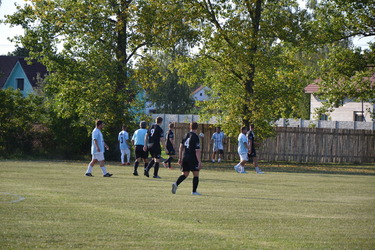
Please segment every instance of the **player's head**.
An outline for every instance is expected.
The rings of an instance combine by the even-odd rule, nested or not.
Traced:
[[[216,127],[216,132],[220,132],[221,131],[221,127]]]
[[[250,130],[254,130],[255,127],[254,124],[251,124],[250,126]]]
[[[139,128],[145,129],[147,125],[148,124],[144,121],[141,121],[139,125],[141,127]]]
[[[197,130],[198,128],[198,123],[197,122],[194,122],[190,123],[190,129],[193,130]]]
[[[97,120],[96,123],[96,127],[98,128],[103,126],[104,124],[105,123],[101,120]]]
[[[247,134],[245,133],[247,133],[247,127],[245,126],[244,125],[241,129],[241,133]]]
[[[168,125],[169,129],[173,129],[174,127],[174,123],[169,123],[169,127]]]
[[[163,120],[163,118],[161,117],[157,117],[156,119],[156,123],[159,124],[161,124]]]
[[[122,125],[122,130],[126,130],[127,128],[127,126],[126,125]]]

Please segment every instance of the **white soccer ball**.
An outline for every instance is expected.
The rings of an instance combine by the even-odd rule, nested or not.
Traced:
[[[201,133],[198,135],[202,138],[205,136],[203,135],[205,134]]]

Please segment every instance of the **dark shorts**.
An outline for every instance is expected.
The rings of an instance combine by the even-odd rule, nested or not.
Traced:
[[[215,150],[214,152],[219,152],[217,153],[223,155],[224,151],[221,149],[217,149],[219,150]]]
[[[146,159],[148,158],[148,152],[145,152],[143,149],[144,146],[142,145],[136,145],[135,150],[135,154],[137,160],[139,158]]]
[[[167,155],[175,155],[176,154],[174,148],[173,147],[171,148],[167,148],[168,152]]]
[[[181,171],[184,172],[195,171],[199,171],[199,169],[198,162],[194,159],[192,159],[188,157],[184,157],[182,161]]]
[[[256,151],[254,147],[251,152],[251,154],[248,154],[248,158],[252,158],[257,156],[256,153]]]
[[[149,147],[149,151],[152,158],[159,159],[161,158],[161,149],[159,144],[159,146],[155,145],[153,145],[150,149]]]

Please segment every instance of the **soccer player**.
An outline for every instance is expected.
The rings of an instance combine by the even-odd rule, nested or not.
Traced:
[[[257,174],[264,174],[264,172],[260,170],[259,166],[258,168],[257,156],[256,158],[255,141],[255,137],[254,130],[255,126],[252,124],[251,126],[250,124],[250,129],[247,134],[248,141],[249,145],[249,151],[248,158],[252,160]]]
[[[134,163],[134,170],[133,174],[134,176],[138,176],[138,167],[141,160],[142,159],[144,163],[144,169],[147,167],[148,163],[148,151],[144,151],[143,149],[144,145],[144,140],[146,133],[147,135],[147,131],[146,127],[147,125],[145,121],[141,121],[139,125],[141,129],[136,130],[133,135],[131,140],[133,145],[135,145],[135,155],[136,159]]]
[[[241,132],[238,137],[238,153],[240,157],[240,162],[235,166],[234,167],[235,171],[239,173],[246,173],[244,168],[246,163],[248,160],[248,153],[250,149],[249,148],[248,140],[246,136],[247,130],[247,128],[246,127],[242,127],[241,130]]]
[[[122,165],[130,165],[130,149],[128,144],[129,136],[128,132],[127,131],[126,132],[127,128],[124,124],[122,127],[122,131],[120,132],[119,133],[118,138],[121,154],[121,161]],[[127,160],[126,164],[125,163],[124,159],[126,154],[127,158]]]
[[[172,123],[170,123],[168,127],[169,127],[169,129],[166,136],[166,143],[165,148],[166,148],[168,152],[167,155],[169,155],[169,157],[167,160],[163,161],[163,165],[166,169],[167,168],[166,164],[168,164],[168,168],[171,169],[171,161],[173,160],[172,155],[175,155],[174,145],[173,144],[174,134],[173,130],[174,128],[174,124]]]
[[[151,126],[147,132],[147,133],[144,139],[145,140],[144,145],[144,151],[150,150],[149,151],[154,162],[154,173],[153,178],[157,178],[159,179],[161,178],[158,174],[161,155],[161,147],[160,142],[162,142],[164,146],[164,134],[163,130],[161,126],[163,119],[162,117],[157,117],[156,119],[156,123]],[[149,171],[152,167],[153,164],[152,160],[147,166],[145,170],[144,171],[144,175],[149,178]],[[166,153],[168,154],[168,150],[166,149]]]
[[[98,161],[104,177],[110,177],[113,175],[108,172],[107,171],[105,165],[104,153],[105,147],[108,151],[110,149],[104,141],[103,136],[101,132],[101,130],[104,126],[104,122],[100,120],[96,121],[96,126],[92,132],[92,144],[91,149],[92,159],[88,166],[88,168],[84,176],[93,177],[92,172],[94,166]]]
[[[192,123],[190,123],[190,132],[186,134],[181,143],[179,147],[179,164],[181,165],[182,173],[179,177],[176,182],[172,184],[172,193],[175,194],[179,185],[189,176],[190,171],[193,172],[193,184],[192,195],[202,195],[196,191],[199,183],[199,172],[202,167],[201,162],[201,154],[200,143],[199,138],[197,134],[198,124],[195,122]]]
[[[218,154],[218,162],[221,162],[221,157],[223,157],[223,140],[225,136],[220,127],[216,127],[216,132],[212,135],[211,140],[212,142],[213,140],[213,149],[212,160],[213,164],[215,162],[216,154]]]

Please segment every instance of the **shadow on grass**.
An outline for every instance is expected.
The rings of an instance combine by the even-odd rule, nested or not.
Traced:
[[[364,175],[375,176],[375,164],[362,164],[358,165],[352,164],[331,164],[301,163],[272,163],[260,162],[259,166],[264,173],[271,172],[298,173],[325,174],[333,174],[356,175]],[[233,166],[237,164],[236,162],[215,163],[207,162],[203,162],[204,169],[220,171],[233,171]],[[249,171],[254,169],[253,164],[247,163],[245,168]]]

